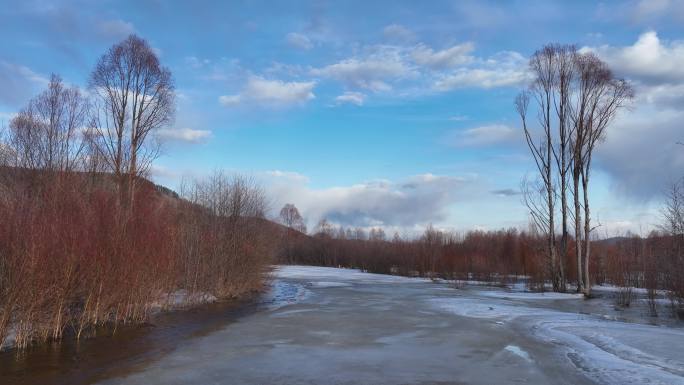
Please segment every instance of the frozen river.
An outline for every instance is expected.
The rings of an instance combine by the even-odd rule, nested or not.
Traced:
[[[50,375],[50,383],[59,383],[67,379],[105,384],[460,384],[684,384],[683,328],[648,325],[637,315],[621,317],[608,301],[599,300],[585,301],[573,294],[542,294],[478,287],[455,289],[452,285],[424,280],[362,273],[355,270],[289,266],[274,271],[273,288],[256,308],[230,317],[223,323],[214,319],[212,327],[199,333],[186,333],[153,354],[136,351],[130,353],[145,359],[128,360],[121,358],[115,369],[95,371],[86,364],[83,369],[97,374],[90,377],[74,375],[74,371]],[[41,379],[26,376],[27,381]]]

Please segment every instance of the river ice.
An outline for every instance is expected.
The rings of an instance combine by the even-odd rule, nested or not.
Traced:
[[[284,265],[273,272],[272,290],[263,296],[261,309],[208,334],[189,339],[154,361],[102,382],[108,384],[516,384],[684,384],[684,359],[680,352],[684,342],[684,328],[648,325],[646,317],[631,316],[624,322],[609,301],[600,299],[586,301],[574,294],[541,294],[479,286],[456,288],[445,282],[364,273],[357,270]]]

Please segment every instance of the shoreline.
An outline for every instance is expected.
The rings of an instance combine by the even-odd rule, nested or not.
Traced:
[[[69,338],[47,343],[33,345],[25,349],[11,349],[0,352],[0,377],[5,385],[36,384],[87,384],[111,377],[121,373],[134,371],[170,352],[186,339],[209,334],[257,311],[260,306],[261,292],[255,292],[242,298],[219,300],[212,302],[160,312],[153,315],[149,321],[141,324],[120,325],[114,334],[102,334],[79,340]]]

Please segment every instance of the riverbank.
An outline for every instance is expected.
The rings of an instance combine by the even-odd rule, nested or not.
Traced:
[[[67,339],[52,343],[35,345],[21,351],[13,350],[0,352],[0,375],[3,385],[38,385],[42,384],[67,385],[91,384],[103,379],[143,367],[174,350],[178,346],[191,339],[207,335],[242,317],[254,313],[259,306],[260,293],[237,300],[220,300],[156,313],[147,323],[140,325],[121,325],[114,334],[104,334],[91,338],[79,340]]]

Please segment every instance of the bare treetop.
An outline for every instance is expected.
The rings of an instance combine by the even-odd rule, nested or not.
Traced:
[[[290,203],[286,203],[280,211],[280,219],[283,224],[289,228],[305,233],[306,231],[306,226],[302,217],[295,205]]]
[[[148,136],[156,129],[170,123],[174,116],[175,106],[174,86],[170,70],[161,65],[154,51],[144,39],[132,35],[123,41],[111,47],[99,60],[90,77],[89,85],[98,99],[95,123],[103,155],[112,171],[118,175],[125,173],[135,176],[144,174],[158,153],[158,148],[148,142]]]
[[[82,131],[85,125],[88,103],[77,87],[66,87],[58,75],[53,74],[46,90],[34,98],[11,120],[9,130],[9,141],[12,148],[11,153],[14,157],[14,165],[33,169],[43,169],[65,171],[72,170],[78,167],[83,155]]]

